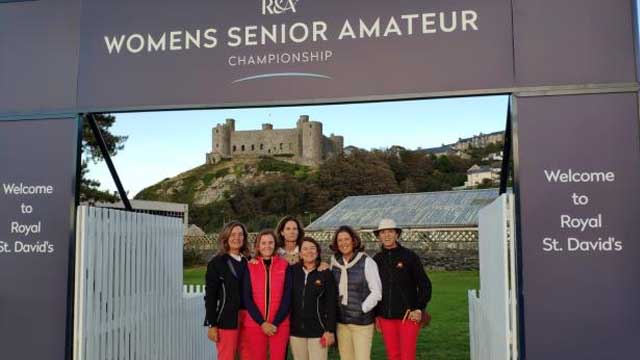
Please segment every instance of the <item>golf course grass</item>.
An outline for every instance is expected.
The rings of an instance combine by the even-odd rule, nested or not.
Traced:
[[[432,321],[430,326],[422,330],[418,342],[417,359],[442,360],[456,360],[469,359],[468,310],[467,289],[479,289],[479,275],[477,271],[447,271],[445,272],[428,272],[433,286],[433,294],[427,310],[432,314]],[[206,268],[202,267],[184,269],[184,284],[204,284],[204,277]],[[374,339],[371,359],[385,359],[384,346],[380,334],[376,333]],[[331,349],[329,359],[338,359],[337,350]]]

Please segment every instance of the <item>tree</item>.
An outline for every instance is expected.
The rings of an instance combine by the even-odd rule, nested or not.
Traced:
[[[433,167],[433,163],[429,156],[425,153],[420,151],[406,151],[401,153],[402,162],[404,163],[407,169],[407,175],[408,181],[403,185],[407,187],[407,192],[416,191],[421,192],[430,190],[430,178],[432,177]],[[412,184],[413,190],[407,186]]]
[[[97,163],[104,160],[97,141],[93,133],[89,124],[89,115],[84,115],[82,121],[82,143],[81,147],[82,155],[82,159],[80,173],[80,201],[97,202],[107,201],[108,202],[116,202],[119,198],[116,192],[112,193],[107,191],[99,190],[100,182],[88,178],[88,166],[89,162]],[[115,156],[118,151],[122,150],[128,137],[115,135],[111,133],[110,129],[115,122],[116,118],[111,115],[95,114],[95,119],[104,139],[110,156]]]
[[[328,193],[324,198],[332,206],[348,196],[395,193],[400,190],[395,178],[394,174],[390,167],[384,160],[383,155],[373,153],[365,151],[355,151],[348,155],[336,156],[326,161],[321,165],[314,179],[314,181],[320,191]]]
[[[476,189],[483,189],[494,188],[499,186],[499,182],[500,181],[496,182],[491,179],[486,178],[484,179],[483,179],[481,183],[477,185]]]

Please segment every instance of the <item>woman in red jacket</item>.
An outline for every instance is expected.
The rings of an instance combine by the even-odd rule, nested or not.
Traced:
[[[292,279],[287,261],[274,254],[276,243],[276,235],[273,230],[262,230],[256,238],[255,247],[257,261],[249,263],[243,282],[244,289],[243,294],[246,308],[250,315],[243,324],[245,343],[250,344],[242,354],[243,360],[266,360],[268,351],[271,360],[285,360],[286,350],[289,334],[289,312],[291,297]]]

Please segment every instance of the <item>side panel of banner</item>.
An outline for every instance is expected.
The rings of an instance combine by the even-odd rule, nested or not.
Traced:
[[[635,83],[634,24],[633,5],[636,0],[561,0],[514,0],[514,52],[516,68],[516,86],[543,86],[618,83]]]
[[[24,113],[31,114],[43,112],[76,112],[78,59],[80,31],[80,8],[81,0],[42,0],[7,3],[0,3],[0,114]]]
[[[640,251],[640,157],[638,97],[635,93],[537,97],[516,97],[514,102],[517,143],[516,183],[519,206],[520,303],[525,359],[575,359],[630,359],[636,357],[640,330],[640,263],[637,258]]]
[[[56,360],[68,358],[70,307],[70,285],[69,263],[73,263],[74,225],[76,182],[76,163],[78,132],[78,118],[16,121],[0,121],[0,231],[0,339],[0,345],[3,359],[23,359]]]

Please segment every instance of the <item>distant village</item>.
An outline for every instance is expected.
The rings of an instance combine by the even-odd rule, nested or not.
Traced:
[[[427,153],[437,156],[446,155],[454,155],[466,159],[471,158],[467,151],[472,148],[484,148],[491,144],[504,144],[504,131],[499,131],[487,134],[479,133],[481,134],[468,138],[461,138],[455,143],[433,148],[425,149]],[[487,156],[481,160],[489,162],[491,165],[481,165],[475,164],[467,170],[467,180],[462,188],[472,188],[488,181],[493,183],[498,182],[500,178],[501,164],[503,157],[503,152],[499,151],[487,155]]]
[[[456,156],[467,160],[472,158],[468,152],[472,149],[484,148],[491,144],[503,144],[504,140],[504,132],[500,131],[487,134],[480,133],[479,135],[467,138],[460,138],[457,142],[450,144],[432,148],[422,149],[425,153],[437,156]],[[500,181],[501,164],[503,157],[503,151],[497,151],[487,155],[481,160],[489,165],[483,165],[475,164],[467,170],[467,180],[464,185],[453,189],[455,190],[470,189],[486,183],[494,184]],[[349,154],[359,148],[352,146],[348,146],[343,149],[345,154]],[[390,148],[399,150],[404,148],[398,146],[394,146]]]

